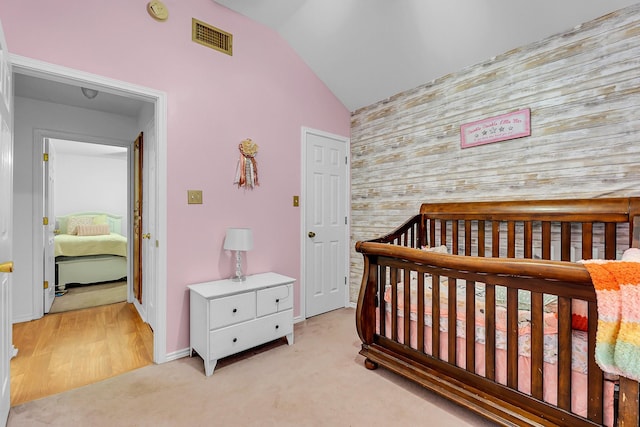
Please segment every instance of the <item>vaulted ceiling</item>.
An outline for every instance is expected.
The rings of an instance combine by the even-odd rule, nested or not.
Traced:
[[[216,2],[267,26],[278,32],[349,110],[353,111],[448,74],[478,63],[505,52],[571,29],[576,26],[635,3],[630,0],[516,0],[261,0],[215,0]]]

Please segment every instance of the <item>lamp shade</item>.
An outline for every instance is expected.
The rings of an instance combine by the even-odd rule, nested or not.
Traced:
[[[251,250],[253,246],[253,240],[252,233],[251,229],[247,228],[230,228],[226,230],[226,235],[224,243],[224,250],[246,251]]]

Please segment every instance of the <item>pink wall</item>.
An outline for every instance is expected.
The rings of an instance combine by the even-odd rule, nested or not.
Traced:
[[[276,33],[209,0],[165,0],[170,16],[167,22],[156,22],[146,12],[146,1],[114,0],[99,4],[84,0],[62,0],[51,2],[36,0],[3,0],[0,6],[0,16],[10,52],[24,56],[164,91],[168,94],[167,195],[168,206],[167,327],[167,353],[178,351],[189,347],[188,284],[225,277],[233,272],[232,256],[221,249],[227,226],[246,226],[254,229],[254,249],[249,255],[245,270],[249,274],[267,271],[276,271],[300,280],[300,209],[292,206],[292,196],[301,194],[301,126],[349,137],[350,113]],[[251,192],[232,186],[238,153],[237,144],[249,136],[260,146],[258,158],[260,186]],[[196,18],[233,34],[233,57],[191,42],[191,18]],[[202,189],[203,205],[186,205],[187,189]],[[294,314],[301,313],[299,301]]]

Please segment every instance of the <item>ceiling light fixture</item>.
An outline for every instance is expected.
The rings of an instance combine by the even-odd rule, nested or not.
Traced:
[[[95,98],[98,94],[99,93],[97,90],[93,89],[85,88],[86,87],[81,87],[81,90],[83,94],[86,98],[91,99]]]

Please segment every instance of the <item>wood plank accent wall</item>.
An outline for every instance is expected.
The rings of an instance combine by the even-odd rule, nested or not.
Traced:
[[[505,53],[499,56],[358,110],[352,114],[351,139],[351,228],[350,301],[356,302],[362,276],[362,256],[354,251],[355,241],[376,237],[390,231],[418,212],[421,202],[591,197],[640,196],[640,3],[582,25],[567,32]],[[531,108],[532,136],[462,149],[460,147],[460,125],[466,123],[522,109]]]

